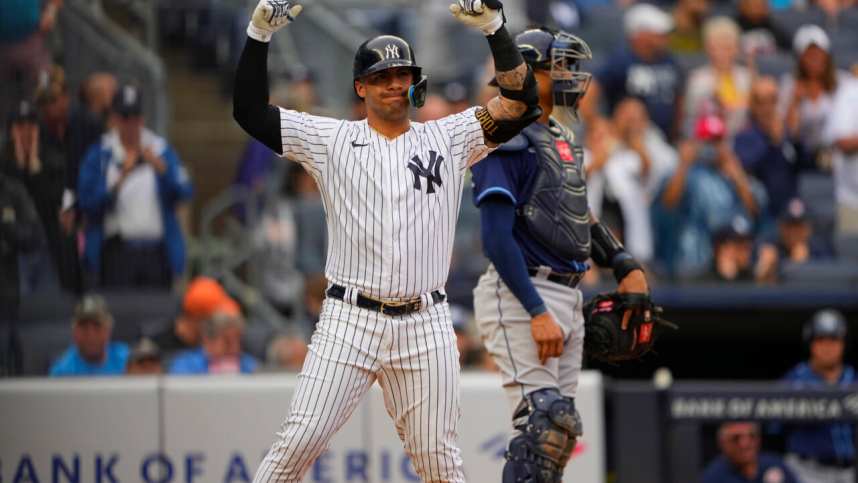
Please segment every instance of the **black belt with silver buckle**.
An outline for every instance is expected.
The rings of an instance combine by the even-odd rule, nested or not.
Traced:
[[[562,273],[550,272],[546,278],[547,280],[555,283],[573,288],[577,287],[583,277],[585,272]],[[538,268],[529,267],[528,270],[529,275],[536,276],[540,273]]]
[[[406,301],[384,301],[375,299],[358,293],[355,305],[359,307],[379,312],[391,316],[397,316],[406,315],[420,310],[424,307],[420,297]],[[337,284],[333,284],[327,289],[326,294],[331,297],[336,299],[345,301],[346,288]],[[439,303],[444,301],[446,296],[437,289],[430,294],[434,303]]]

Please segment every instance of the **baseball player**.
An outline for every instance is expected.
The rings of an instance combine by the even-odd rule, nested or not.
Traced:
[[[422,105],[427,83],[408,43],[398,37],[383,35],[366,41],[356,50],[352,88],[366,102],[367,119],[359,121],[343,121],[287,110],[268,104],[267,47],[273,33],[295,19],[303,7],[285,1],[263,0],[257,5],[247,29],[248,38],[237,68],[234,99],[234,117],[247,132],[279,154],[300,163],[318,183],[325,209],[329,243],[326,262],[327,294],[290,409],[278,438],[257,470],[254,482],[297,482],[328,445],[330,438],[344,424],[369,387],[378,380],[384,394],[385,404],[417,474],[424,482],[464,482],[460,452],[456,444],[459,411],[458,354],[444,287],[447,278],[465,170],[541,115],[533,75],[506,30],[500,3],[495,0],[461,0],[449,8],[458,20],[485,33],[494,60],[501,93],[486,104],[426,124],[409,121],[409,107]]]
[[[559,482],[582,427],[574,402],[582,360],[584,329],[581,293],[576,287],[588,267],[586,260],[591,257],[599,266],[612,267],[621,293],[648,294],[648,285],[639,264],[626,252],[620,242],[589,213],[581,152],[575,145],[571,133],[550,116],[558,107],[573,110],[589,84],[591,74],[578,71],[579,63],[592,57],[586,42],[567,33],[542,27],[524,31],[514,39],[524,58],[536,74],[542,116],[472,169],[474,201],[480,210],[484,251],[492,262],[474,290],[475,317],[487,349],[503,373],[503,384],[511,404],[514,431],[509,442],[502,482]],[[623,313],[623,329],[632,313],[630,309]]]

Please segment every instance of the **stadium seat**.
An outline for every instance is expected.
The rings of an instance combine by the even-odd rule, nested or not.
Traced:
[[[56,320],[48,322],[34,322],[20,328],[20,337],[22,357],[21,376],[45,376],[54,360],[71,344],[71,323],[58,324]]]
[[[830,260],[828,261],[814,261],[800,264],[786,263],[781,268],[781,275],[783,283],[793,285],[811,285],[823,287],[827,286],[854,287],[858,286],[858,262],[843,260]]]
[[[854,234],[845,234],[843,235],[836,235],[834,239],[836,252],[839,258],[849,260],[858,263],[858,235]]]
[[[826,19],[824,13],[818,9],[810,9],[802,10],[787,9],[783,10],[777,10],[772,12],[772,22],[783,29],[786,34],[792,39],[797,31],[802,25],[809,24],[813,24],[825,27],[826,23]]]

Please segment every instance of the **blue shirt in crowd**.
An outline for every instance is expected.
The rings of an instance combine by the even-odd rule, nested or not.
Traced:
[[[808,425],[787,425],[786,448],[789,453],[793,453],[807,459],[813,459],[822,463],[829,462],[847,463],[854,460],[855,454],[853,431],[853,425],[845,423],[838,423]],[[813,371],[806,361],[797,365],[784,376],[784,380],[790,383],[792,387],[800,388],[829,386],[829,384]],[[855,371],[853,367],[846,365],[836,385],[841,386],[849,386],[855,382]]]
[[[737,470],[723,455],[718,457],[707,466],[703,474],[702,483],[767,483],[776,481],[782,483],[799,483],[798,480],[777,455],[763,452],[759,454],[757,475],[752,479],[748,479]]]
[[[182,374],[186,375],[205,374],[209,374],[209,359],[204,349],[200,348],[178,353],[170,365],[169,374]],[[244,374],[251,373],[256,370],[258,363],[252,356],[244,353],[240,354],[239,364],[240,372]]]
[[[660,202],[665,184],[652,207],[652,218],[654,226],[656,257],[670,274],[692,278],[705,274],[711,267],[713,255],[712,239],[716,230],[731,223],[736,216],[742,215],[749,220],[755,220],[744,207],[733,184],[717,169],[701,161],[692,166],[688,172],[684,191],[677,206],[669,210]],[[756,181],[751,180],[753,194],[759,206],[764,210],[767,202],[764,189]],[[765,220],[758,220],[754,228],[759,230]]]
[[[42,4],[42,0],[2,0],[0,3],[0,43],[11,43],[18,42],[27,38],[38,30],[41,17]]]
[[[752,121],[746,128],[737,135],[734,141],[734,150],[746,171],[760,181],[765,188],[769,199],[769,214],[774,217],[779,216],[785,208],[790,199],[794,198],[798,192],[798,155],[794,145],[786,139],[775,145],[757,123]]]
[[[627,97],[639,98],[645,105],[652,122],[657,125],[669,140],[672,136],[672,132],[677,111],[677,104],[684,81],[681,69],[669,52],[655,61],[645,61],[629,50],[624,50],[609,58],[606,62],[595,74],[601,88],[602,94],[612,112],[618,103]]]
[[[517,209],[525,205],[529,200],[539,168],[535,149],[531,146],[518,150],[497,150],[471,168],[474,202],[477,207],[488,195],[500,195],[508,198]],[[554,271],[562,273],[587,271],[586,263],[560,258],[538,241],[529,233],[525,221],[517,216],[513,226],[513,237],[520,248],[528,267],[548,266]],[[518,136],[513,142],[528,143],[523,136]],[[571,150],[571,145],[565,148]]]
[[[83,359],[76,346],[69,347],[54,363],[50,368],[49,375],[53,377],[62,376],[95,376],[120,375],[125,373],[130,350],[126,344],[119,342],[109,342],[106,348],[104,361],[100,364],[92,364]]]

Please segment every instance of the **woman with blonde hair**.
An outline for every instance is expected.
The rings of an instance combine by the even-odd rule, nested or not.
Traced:
[[[706,64],[692,71],[687,82],[683,113],[685,137],[692,137],[697,120],[709,104],[716,103],[724,113],[726,121],[728,138],[732,138],[743,126],[746,118],[747,104],[752,75],[750,70],[739,63],[741,31],[735,21],[727,17],[719,16],[707,20],[703,27],[703,37],[704,47],[708,60]]]

